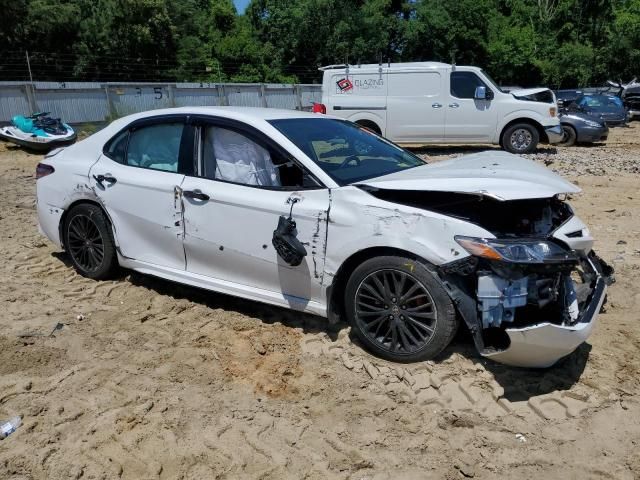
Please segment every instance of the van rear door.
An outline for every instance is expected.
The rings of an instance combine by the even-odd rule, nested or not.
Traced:
[[[354,121],[367,120],[374,123],[384,134],[386,122],[387,87],[386,82],[387,73],[383,71],[364,73],[354,68],[337,73],[332,73],[328,83],[323,84],[323,89],[328,92],[327,113]]]
[[[439,141],[443,140],[445,131],[445,119],[446,111],[443,96],[443,80],[440,70],[426,70],[410,72],[398,71],[388,71],[387,123],[386,137],[393,141],[404,143],[415,143]],[[441,72],[446,75],[446,70]]]

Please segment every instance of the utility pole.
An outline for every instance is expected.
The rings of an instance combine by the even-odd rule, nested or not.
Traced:
[[[29,74],[30,80],[31,85],[33,86],[33,80],[32,73],[30,65],[30,61],[28,51],[25,51],[27,65]]]
[[[29,106],[34,114],[37,108],[35,94],[35,90],[34,86],[32,73],[30,65],[30,61],[28,52],[26,49],[25,53],[26,59],[30,80],[30,94],[27,95]]]

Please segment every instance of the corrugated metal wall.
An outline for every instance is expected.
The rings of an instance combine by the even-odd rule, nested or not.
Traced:
[[[321,98],[321,85],[253,84],[229,84],[185,83],[166,84],[132,83],[127,84],[79,82],[36,82],[32,84],[23,82],[0,82],[0,122],[7,123],[14,115],[25,115],[37,111],[47,111],[69,123],[107,122],[113,119],[137,112],[160,108],[186,106],[212,106],[227,105],[310,110],[313,102],[319,102]]]

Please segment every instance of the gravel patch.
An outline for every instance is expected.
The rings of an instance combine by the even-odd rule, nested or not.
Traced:
[[[560,175],[573,177],[584,175],[604,176],[625,173],[640,174],[640,122],[634,122],[628,127],[618,127],[610,130],[609,140],[605,143],[575,146],[566,148],[543,145],[534,153],[523,156],[534,161],[541,163]],[[438,161],[487,150],[493,150],[500,151],[499,147],[492,145],[480,146],[430,146],[413,150],[421,157],[433,161]]]

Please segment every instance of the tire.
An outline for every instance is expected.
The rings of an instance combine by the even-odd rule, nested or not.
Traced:
[[[450,298],[435,276],[421,263],[413,259],[397,256],[382,256],[367,260],[357,267],[348,280],[345,292],[345,309],[354,333],[368,351],[377,356],[395,362],[407,363],[432,359],[448,346],[457,331],[458,323],[454,306]],[[385,278],[388,289],[384,290]]]
[[[557,146],[564,147],[568,147],[572,146],[576,144],[577,137],[577,133],[575,129],[571,126],[567,125],[562,125],[563,132],[564,134],[563,141],[557,144]]]
[[[81,204],[72,208],[66,216],[63,228],[64,245],[74,267],[78,273],[86,277],[98,280],[110,278],[115,272],[118,266],[116,249],[110,225],[104,213],[98,206],[90,204]]]
[[[382,135],[381,130],[377,124],[375,122],[367,120],[363,120],[359,121],[354,122],[360,126],[369,130],[377,134],[378,135]]]
[[[526,123],[518,123],[509,127],[504,131],[501,139],[501,143],[504,149],[510,153],[521,154],[530,153],[535,150],[539,142],[539,134],[537,130],[533,125]]]

